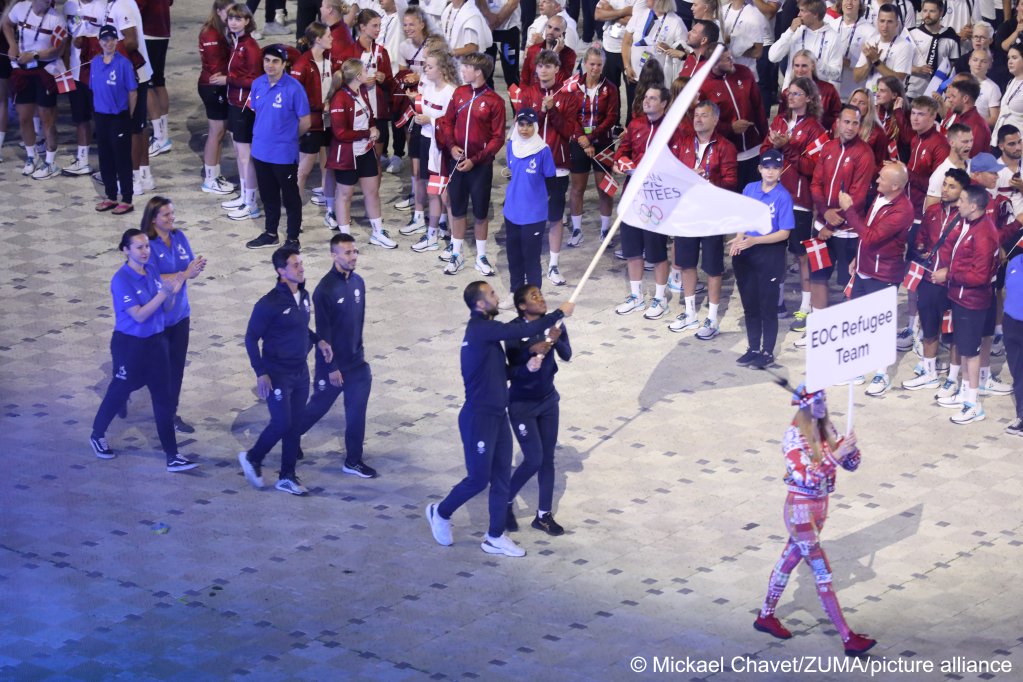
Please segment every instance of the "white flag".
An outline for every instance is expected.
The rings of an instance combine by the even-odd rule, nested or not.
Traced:
[[[668,144],[685,113],[695,100],[704,81],[723,50],[719,45],[709,59],[699,68],[668,110],[623,193],[619,208],[622,220],[630,225],[669,236],[698,237],[743,232],[766,234],[771,231],[770,208],[766,205],[737,193],[715,187],[681,162],[671,153]]]
[[[942,87],[948,79],[952,70],[951,65],[947,57],[943,57],[942,61],[933,75],[929,83],[925,89],[924,95],[928,97],[939,91],[943,92],[944,88]]]

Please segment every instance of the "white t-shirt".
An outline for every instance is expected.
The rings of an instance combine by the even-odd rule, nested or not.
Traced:
[[[932,43],[936,40],[936,51],[934,67],[951,76],[951,66],[960,55],[959,41],[944,37],[936,37],[920,26],[905,32],[914,43],[916,53],[914,61],[915,66],[927,66]],[[907,92],[909,99],[924,95],[928,86],[932,80],[932,76],[923,76],[911,75],[907,87]]]
[[[992,139],[997,140],[998,129],[1003,125],[1011,124],[1023,131],[1023,79],[1014,79],[1007,84],[1006,89],[1001,99],[1001,106],[998,119],[992,133]]]
[[[786,30],[771,47],[768,54],[771,62],[777,63],[789,57],[789,65],[796,52],[805,49],[813,53],[817,61],[817,72],[820,79],[828,81],[837,86],[840,81],[842,70],[842,46],[834,29],[825,22],[816,32],[805,25],[800,26],[796,31]],[[791,81],[791,68],[786,71],[783,88],[787,87]]]
[[[621,24],[616,21],[604,21],[603,46],[606,52],[620,54],[621,50],[622,38],[626,29],[626,24]],[[637,12],[640,8],[645,8],[645,0],[607,0],[613,9],[617,11],[623,10],[629,7],[633,7],[633,13]]]
[[[980,94],[975,105],[979,113],[987,120],[992,106],[999,106],[1002,95],[1000,88],[989,77],[980,83]]]
[[[1023,213],[1023,193],[1011,187],[1011,180],[1015,174],[1012,170],[1007,167],[998,172],[997,179],[997,183],[998,193],[1008,198],[1011,204],[1013,213],[1016,217]]]
[[[632,34],[631,65],[638,76],[646,59],[655,58],[664,67],[668,56],[656,51],[656,46],[660,41],[672,46],[685,42],[688,30],[683,20],[672,11],[658,19],[652,9],[636,7],[625,31]],[[665,77],[669,84],[677,72],[665,67]],[[644,36],[644,32],[650,17],[654,18]]]
[[[564,9],[558,14],[566,21],[565,40],[565,45],[574,51],[578,52],[585,49],[578,32],[577,22],[569,16]],[[537,34],[544,35],[544,30],[549,17],[541,13],[527,29],[526,38],[526,43],[527,47],[533,44],[533,36]],[[633,15],[635,17],[635,9]]]
[[[114,25],[118,30],[118,39],[123,41],[125,29],[134,28],[137,37],[138,51],[145,60],[145,64],[136,72],[140,84],[146,83],[151,79],[153,72],[142,31],[142,22],[139,9],[134,0],[111,0],[100,14],[101,18],[101,25],[108,23]],[[93,0],[93,4],[102,4],[101,0]]]
[[[942,24],[950,27],[958,33],[967,25],[971,25],[976,22],[982,20],[981,4],[981,0],[945,0],[946,8],[945,14],[942,20]]]
[[[724,5],[721,14],[722,38],[728,38],[734,62],[748,67],[756,77],[757,73],[756,60],[742,55],[758,43],[765,44],[764,38],[771,30],[763,14],[753,4],[745,4],[737,10],[729,3]]]
[[[874,42],[868,43],[876,45],[879,51],[879,59],[886,66],[897,73],[910,74],[916,59],[916,46],[906,32],[903,32],[890,43],[883,42],[878,33]],[[866,87],[875,92],[877,81],[882,77],[878,69],[873,69],[866,79]],[[855,67],[861,67],[869,63],[865,55],[861,53]]]
[[[843,66],[841,80],[837,87],[842,100],[846,101],[855,89],[862,87],[863,83],[854,80],[853,70],[862,53],[862,45],[866,42],[876,43],[879,39],[877,31],[871,24],[862,18],[852,25],[846,24],[841,17],[828,17],[824,20],[838,33],[840,48],[840,59]],[[849,68],[844,67],[844,60],[849,60]]]
[[[387,50],[391,65],[392,71],[392,76],[396,75],[400,67],[399,60],[395,58],[399,53],[400,44],[405,40],[402,25],[402,15],[398,12],[388,15],[384,15],[381,20],[381,31],[376,42]]]
[[[400,65],[404,68],[407,68],[422,77],[426,56],[425,42],[419,46],[415,45],[410,39],[404,39],[400,45],[398,51]]]
[[[53,9],[49,8],[43,16],[39,16],[32,11],[32,2],[28,0],[23,0],[13,6],[8,16],[11,23],[15,26],[19,52],[39,52],[51,49],[53,33],[59,27],[66,30],[66,24],[64,18]],[[12,66],[18,68],[17,62],[12,60]],[[49,61],[59,58],[59,54],[50,59]]]
[[[935,170],[932,174],[929,180],[927,192],[927,196],[940,199],[942,186],[946,172],[951,169],[957,167],[952,162],[950,158],[946,158]],[[968,161],[966,170],[969,172],[969,163]]]
[[[521,10],[520,6],[516,6],[512,13],[507,18],[504,22],[492,30],[508,30],[521,26]],[[491,12],[496,14],[507,4],[508,0],[488,0],[488,6]],[[518,46],[515,46],[517,51]]]
[[[880,6],[888,3],[893,4],[899,9],[903,19],[903,28],[908,29],[917,26],[916,10],[911,0],[868,0],[865,4],[865,12],[863,18],[872,26],[876,26],[876,21]],[[948,21],[943,21],[943,24],[948,25]]]

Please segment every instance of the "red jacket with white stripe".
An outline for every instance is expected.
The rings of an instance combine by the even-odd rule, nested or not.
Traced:
[[[900,192],[892,202],[881,207],[868,223],[867,218],[872,207],[868,208],[865,215],[859,211],[851,209],[843,213],[849,225],[859,236],[856,265],[857,273],[885,283],[901,283],[906,273],[906,249],[909,231],[914,221],[913,206],[904,192]]]
[[[332,138],[326,164],[327,168],[335,170],[353,170],[356,165],[353,143],[360,140],[369,140],[370,132],[375,126],[375,121],[372,117],[368,93],[364,85],[357,94],[361,101],[358,105],[345,87],[336,90],[330,101],[330,115]],[[364,130],[355,130],[354,126],[357,110],[364,110],[369,116],[368,128]]]
[[[249,35],[244,35],[231,50],[229,58],[227,71],[228,101],[230,105],[242,107],[248,98],[252,83],[257,78],[263,74],[261,49],[257,41]]]
[[[727,138],[736,148],[739,153],[760,147],[767,134],[768,124],[756,78],[748,68],[737,63],[732,73],[719,76],[711,72],[701,87],[700,97],[713,102],[719,107],[720,115],[716,130],[717,134]],[[734,132],[732,125],[736,120],[745,120],[754,123],[741,134]]]
[[[917,231],[914,246],[915,252],[922,255],[926,253],[924,279],[933,283],[931,275],[933,271],[947,267],[954,241],[950,242],[951,233],[959,228],[959,214],[956,205],[946,205],[940,202],[930,206],[924,213],[920,227]],[[941,237],[945,232],[949,235],[934,254],[934,249]],[[947,286],[946,282],[939,286]]]
[[[910,147],[910,156],[907,162],[911,200],[913,204],[916,218],[920,220],[923,216],[923,206],[926,196],[930,178],[933,173],[945,160],[949,154],[950,148],[946,138],[937,128],[933,128],[922,134],[914,135]]]
[[[339,71],[344,61],[350,58],[358,58],[362,51],[356,44],[353,37],[351,28],[342,21],[339,22],[330,27],[332,41],[332,45],[330,51],[330,57],[332,64],[332,71]]]
[[[828,209],[839,208],[838,194],[843,190],[853,198],[855,210],[862,212],[875,170],[873,150],[857,135],[848,143],[844,144],[836,138],[825,144],[818,156],[811,183],[811,194],[819,219],[823,221],[823,214]]]
[[[231,50],[226,38],[222,33],[214,28],[206,27],[199,34],[198,44],[201,63],[201,68],[198,85],[208,85],[210,76],[218,73],[226,75],[228,68],[228,62]]]
[[[449,103],[445,115],[436,121],[436,141],[451,156],[451,149],[456,146],[461,147],[474,166],[492,162],[504,144],[505,134],[506,111],[504,100],[486,85],[476,90],[469,84],[457,87]]]
[[[815,117],[803,116],[789,133],[788,120],[777,115],[772,122],[770,129],[783,134],[788,134],[790,139],[786,145],[780,149],[784,158],[784,162],[781,183],[792,197],[794,205],[809,210],[813,208],[810,186],[819,154],[812,153],[812,145],[826,133]],[[765,136],[760,153],[774,147],[769,138]]]
[[[583,130],[579,122],[582,100],[582,94],[574,86],[571,91],[556,84],[550,88],[544,88],[539,85],[522,88],[520,104],[515,113],[524,108],[531,108],[538,114],[537,130],[551,149],[556,167],[563,169],[570,169],[570,160],[569,143],[576,140]],[[542,111],[543,98],[553,95],[554,106],[546,112]]]
[[[949,127],[956,123],[960,123],[970,128],[973,133],[973,144],[970,154],[971,158],[980,153],[989,151],[991,144],[991,131],[985,119],[979,113],[975,107],[971,107],[968,111],[961,114],[951,111],[941,122],[941,133],[946,133]]]
[[[598,153],[613,143],[612,128],[618,123],[620,116],[620,95],[618,87],[612,84],[606,79],[602,78],[597,88],[595,97],[591,99],[587,95],[584,78],[580,83],[582,97],[579,118],[579,122],[584,134],[586,126],[593,128],[587,137]]]
[[[539,84],[535,71],[535,61],[540,51],[546,48],[544,41],[531,46],[526,50],[522,65],[519,85],[523,88]],[[558,54],[560,61],[560,65],[555,77],[558,88],[571,76],[575,66],[577,57],[574,51],[570,49],[564,49]]]
[[[375,68],[377,73],[384,73],[384,81],[376,83],[374,90],[375,94],[375,119],[389,120],[391,116],[391,96],[400,90],[399,85],[393,76],[390,58],[387,49],[378,44],[374,43],[371,49],[373,54],[369,58],[370,68]],[[363,48],[360,43],[356,43],[357,53],[351,57],[366,61],[366,56],[370,51]]]
[[[738,189],[738,169],[735,147],[725,138],[718,136],[715,131],[711,137],[702,157],[698,159],[698,139],[695,133],[678,135],[678,141],[673,143],[678,147],[673,152],[685,165],[695,170],[717,187],[734,191]]]
[[[986,215],[974,221],[963,220],[959,228],[946,241],[953,244],[950,257],[948,277],[948,290],[949,300],[971,310],[985,310],[989,307],[993,293],[992,283],[998,268],[999,248],[998,232],[990,218]]]
[[[663,120],[663,117],[652,123],[646,115],[640,115],[632,118],[627,126],[625,134],[614,155],[616,164],[621,158],[629,158],[637,167],[646,152],[649,144]],[[669,141],[669,146],[673,152],[681,149],[681,133],[676,129]]]
[[[309,131],[324,131],[324,103],[323,98],[324,94],[321,89],[322,82],[320,65],[314,59],[312,51],[308,50],[299,57],[292,67],[290,73],[304,88],[309,102],[311,121]]]

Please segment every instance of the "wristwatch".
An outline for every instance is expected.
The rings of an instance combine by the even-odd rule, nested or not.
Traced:
[[[881,60],[879,59],[877,59],[872,62],[872,66],[875,68],[881,64]]]

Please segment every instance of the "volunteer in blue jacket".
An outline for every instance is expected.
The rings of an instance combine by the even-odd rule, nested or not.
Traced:
[[[559,429],[559,395],[554,385],[554,376],[559,369],[553,351],[564,361],[570,361],[572,352],[566,327],[561,322],[532,335],[522,335],[505,342],[510,382],[508,415],[524,458],[511,477],[506,528],[510,531],[519,530],[513,508],[515,496],[535,473],[539,488],[539,505],[531,526],[554,536],[563,535],[564,529],[553,518],[554,458]],[[513,300],[519,317],[510,324],[518,326],[540,319],[547,314],[547,304],[538,286],[527,284],[515,290]]]
[[[299,138],[309,130],[311,121],[309,101],[303,86],[286,72],[289,51],[284,45],[276,44],[263,48],[263,61],[264,75],[254,80],[250,92],[250,104],[255,114],[251,151],[256,173],[257,186],[264,205],[265,217],[265,232],[245,245],[249,248],[268,248],[279,244],[278,232],[282,203],[287,213],[287,244],[298,245],[302,221],[302,201],[298,183]]]
[[[180,273],[164,283],[151,259],[150,241],[142,231],[132,228],[123,233],[118,247],[126,258],[126,262],[115,274],[110,284],[115,316],[115,328],[111,341],[112,364],[114,375],[94,419],[90,441],[94,453],[101,459],[112,459],[116,456],[105,438],[106,431],[114,417],[126,404],[131,393],[145,386],[150,392],[158,435],[165,454],[167,471],[178,472],[194,469],[198,465],[178,453],[173,423],[173,408],[170,396],[170,369],[167,342],[164,332],[166,310],[173,307],[175,298],[185,281],[185,275]]]
[[[551,150],[536,130],[538,118],[536,111],[528,107],[520,110],[516,116],[516,124],[507,143],[506,155],[511,177],[508,187],[503,211],[507,241],[508,268],[510,277],[510,290],[514,292],[527,283],[540,287],[542,279],[541,256],[547,217],[548,184],[556,176],[556,168]]]
[[[1003,312],[1003,338],[1006,355],[1006,363],[1013,378],[1013,391],[1015,403],[1015,419],[1004,429],[1007,434],[1023,437],[1023,250],[1018,243],[1009,250],[1007,257],[1005,287],[1005,296]],[[1017,237],[1023,235],[1022,231]]]
[[[286,245],[274,251],[271,261],[278,276],[277,285],[257,302],[250,317],[245,337],[245,344],[251,365],[257,377],[257,396],[266,400],[271,420],[250,450],[239,453],[238,458],[245,477],[254,488],[263,489],[262,463],[267,453],[281,440],[282,444],[281,465],[276,489],[296,495],[305,495],[308,491],[301,483],[295,471],[300,445],[302,419],[309,392],[308,352],[313,345],[317,346],[325,361],[330,362],[334,356],[330,345],[309,328],[311,313],[310,298],[305,288],[304,266],[297,247]]]
[[[317,355],[313,394],[306,407],[300,431],[303,435],[329,411],[339,395],[344,395],[345,427],[345,459],[342,472],[364,478],[376,478],[377,472],[362,461],[365,436],[366,412],[372,381],[371,369],[365,358],[363,339],[366,299],[366,284],[355,271],[359,251],[351,234],[338,233],[329,241],[333,266],[317,285],[312,297],[317,335],[331,344],[334,358],[329,362]]]
[[[747,185],[742,194],[770,206],[771,232],[765,235],[749,235],[741,232],[728,244],[744,313],[748,345],[747,351],[736,360],[737,364],[758,369],[765,369],[774,363],[774,352],[778,331],[777,304],[780,288],[785,276],[785,246],[790,231],[794,226],[793,202],[790,194],[780,183],[784,160],[781,151],[770,149],[761,154],[759,169],[762,179]]]
[[[102,53],[92,59],[90,69],[90,87],[92,92],[95,123],[94,130],[106,200],[99,202],[94,209],[101,212],[108,211],[118,215],[133,211],[133,190],[131,137],[132,117],[136,108],[138,83],[131,60],[117,52],[118,32],[114,26],[107,24],[100,28],[98,37]],[[120,186],[121,202],[116,201]]]
[[[458,419],[467,472],[467,476],[455,486],[442,502],[426,506],[426,514],[434,539],[442,546],[452,545],[450,517],[459,508],[489,486],[489,528],[480,547],[487,553],[516,557],[524,556],[525,552],[505,534],[512,453],[508,416],[508,381],[504,350],[499,342],[539,333],[572,314],[575,303],[565,302],[552,313],[528,323],[501,323],[494,319],[498,313],[498,299],[492,287],[483,280],[469,283],[463,293],[463,299],[471,312],[461,347],[461,371],[465,387],[466,400]]]
[[[189,241],[183,232],[175,228],[175,216],[174,207],[170,199],[156,195],[147,204],[142,216],[141,229],[146,232],[150,242],[152,257],[163,281],[166,286],[180,273],[184,273],[186,279],[172,306],[165,314],[165,333],[168,343],[171,378],[170,393],[173,408],[175,430],[187,434],[194,433],[195,428],[182,420],[178,413],[179,404],[190,334],[190,305],[187,290],[187,280],[197,278],[207,265],[204,256],[194,256]]]

